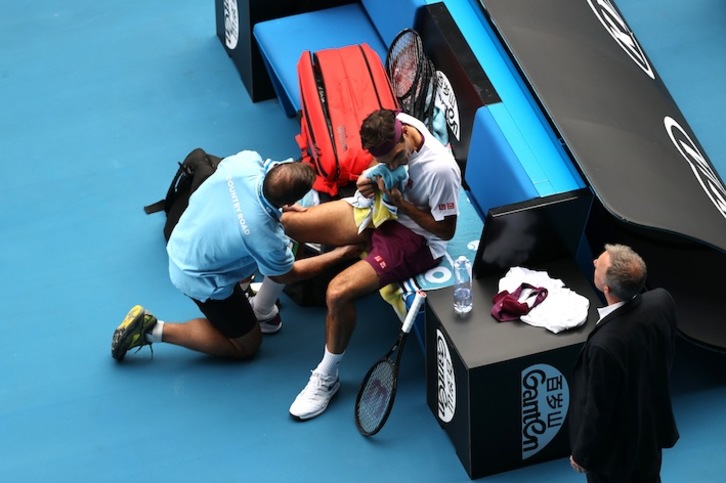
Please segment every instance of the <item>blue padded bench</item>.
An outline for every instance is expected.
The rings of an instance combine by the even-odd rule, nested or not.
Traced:
[[[385,63],[388,45],[403,28],[413,27],[418,7],[426,4],[426,0],[363,0],[358,2],[320,10],[269,20],[255,24],[253,33],[278,98],[287,115],[293,117],[300,108],[299,89],[296,70],[298,59],[305,50],[314,51],[361,43],[366,43],[374,49]]]
[[[517,158],[505,133],[501,128],[489,108],[485,105],[476,112],[473,125],[468,161],[468,169],[465,174],[470,191],[470,198],[483,221],[489,210],[496,207],[503,206],[539,197],[539,194],[527,172]]]
[[[387,47],[401,29],[414,26],[421,6],[442,4],[446,6],[478,62],[486,73],[501,102],[480,107],[478,103],[473,109],[486,109],[472,117],[470,105],[461,107],[468,109],[466,123],[476,123],[476,135],[471,128],[472,146],[464,146],[464,153],[456,153],[462,165],[471,163],[465,171],[465,181],[483,219],[488,208],[536,197],[570,191],[585,186],[580,176],[501,43],[475,0],[446,0],[439,2],[420,0],[363,0],[353,3],[259,22],[254,25],[253,32],[281,104],[288,116],[294,116],[300,107],[296,68],[298,59],[304,50],[312,51],[363,42],[372,46],[384,61]],[[486,173],[506,166],[504,162],[512,165],[505,169],[521,175],[510,179],[491,179]],[[506,189],[509,181],[527,189]],[[493,159],[492,155],[497,153],[505,157]]]
[[[586,186],[558,137],[543,114],[538,104],[478,4],[475,0],[443,0],[445,4],[499,96],[501,102],[479,107],[474,117],[465,175],[471,198],[483,220],[489,209],[526,200],[575,190]]]
[[[291,117],[300,107],[296,69],[297,60],[303,51],[334,47],[366,41],[385,59],[385,48],[402,28],[422,26],[416,14],[426,9],[425,34],[436,30],[427,26],[444,26],[443,15],[450,15],[484,73],[485,79],[473,73],[469,57],[464,57],[462,66],[446,66],[450,77],[455,67],[465,70],[478,95],[465,95],[459,111],[467,116],[462,121],[470,132],[470,141],[457,156],[465,167],[464,178],[471,199],[483,220],[490,208],[579,189],[585,184],[504,47],[476,0],[445,0],[441,2],[364,0],[356,3],[265,21],[255,25],[254,33],[273,79],[282,105]],[[463,49],[455,47],[455,39],[450,28],[448,39],[437,33],[429,45],[424,35],[425,46],[442,54],[437,59],[437,52],[427,52],[441,66]],[[466,85],[465,81],[460,83],[461,74],[451,78],[452,84]],[[292,37],[300,42],[288,41]]]

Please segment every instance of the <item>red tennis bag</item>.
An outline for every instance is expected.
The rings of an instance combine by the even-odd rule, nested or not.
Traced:
[[[385,69],[378,54],[366,43],[338,48],[321,50],[314,53],[304,51],[297,64],[301,101],[301,110],[298,114],[302,129],[296,140],[301,150],[303,161],[312,164],[316,172],[316,179],[313,188],[336,198],[341,187],[355,182],[361,172],[371,165],[372,156],[362,148],[359,132],[362,121],[372,112],[381,108],[398,109],[398,103]]]

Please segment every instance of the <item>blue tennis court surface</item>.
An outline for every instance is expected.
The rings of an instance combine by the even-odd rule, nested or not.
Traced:
[[[250,148],[276,160],[297,155],[295,119],[286,117],[277,100],[252,104],[233,65],[216,37],[213,2],[73,1],[5,2],[0,20],[0,134],[2,173],[0,177],[0,267],[3,307],[0,334],[0,480],[10,482],[81,482],[378,481],[469,482],[452,444],[425,403],[424,357],[415,343],[406,347],[396,404],[385,428],[373,440],[360,436],[353,422],[353,405],[358,385],[366,370],[391,344],[399,331],[391,308],[376,295],[359,302],[359,324],[342,367],[342,388],[323,417],[300,424],[288,417],[287,409],[323,353],[324,310],[299,307],[284,297],[282,310],[285,326],[280,334],[265,339],[258,359],[246,364],[227,363],[164,344],[155,344],[153,358],[147,347],[118,364],[109,355],[112,331],[133,304],[143,304],[164,320],[179,321],[198,315],[194,304],[176,291],[168,280],[161,215],[145,216],[142,207],[164,195],[178,162],[196,146],[222,156]],[[726,372],[723,356],[680,341],[674,376],[674,404],[683,439],[664,455],[663,481],[720,481],[724,475]],[[700,35],[701,22],[721,23],[718,56],[709,60],[711,66],[724,62],[725,19],[723,2],[631,2],[622,9],[667,82],[688,84],[666,60],[670,47],[659,52],[658,40],[645,32],[659,16],[678,21],[679,28]],[[718,131],[726,97],[720,91],[721,70],[696,75],[693,81],[705,99],[691,110],[683,103],[685,113],[723,177],[726,137],[706,133]],[[563,459],[486,478],[490,482],[584,482]],[[685,10],[676,20],[666,5]],[[687,16],[687,9],[702,9],[702,16]]]

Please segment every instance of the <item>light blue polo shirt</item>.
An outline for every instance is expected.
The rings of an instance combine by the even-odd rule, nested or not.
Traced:
[[[231,296],[234,286],[257,271],[266,276],[285,274],[293,268],[294,256],[289,247],[289,241],[280,222],[281,211],[269,203],[262,195],[262,184],[265,172],[273,163],[268,160],[265,164],[258,153],[251,151],[244,151],[222,160],[217,169],[190,197],[189,205],[171,234],[167,247],[170,277],[173,284],[186,295],[200,301],[211,299],[222,300]]]

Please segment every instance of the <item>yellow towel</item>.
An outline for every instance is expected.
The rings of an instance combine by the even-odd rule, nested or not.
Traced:
[[[396,283],[391,283],[381,288],[379,292],[382,298],[393,307],[394,310],[401,321],[405,319],[407,312],[406,304],[403,297],[404,293],[400,284]]]
[[[374,227],[377,227],[389,219],[395,219],[398,217],[382,202],[382,193],[378,192],[375,196],[374,201],[369,207],[359,207],[353,204],[355,221],[360,233],[372,222]],[[407,313],[403,289],[399,283],[391,283],[381,288],[379,292],[382,298],[392,306],[399,319],[403,321]],[[366,251],[359,256],[363,260],[367,255]]]
[[[372,223],[376,228],[385,222],[391,219],[396,219],[397,215],[391,211],[383,201],[382,194],[381,192],[377,192],[371,206],[367,207],[358,207],[354,205],[354,217],[359,233],[368,227]]]

